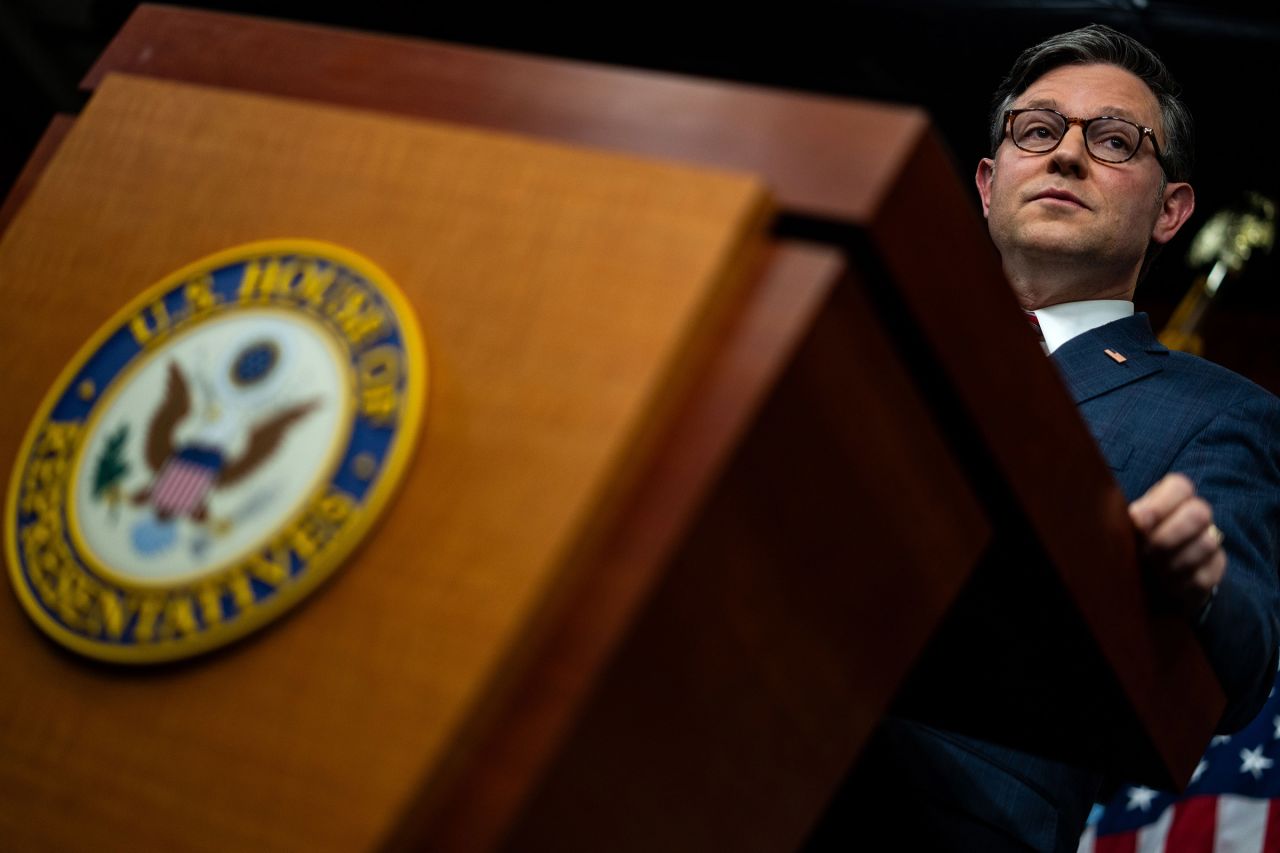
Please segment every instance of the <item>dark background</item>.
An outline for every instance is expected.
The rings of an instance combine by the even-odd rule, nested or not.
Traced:
[[[1280,199],[1276,86],[1280,79],[1280,5],[1221,0],[1214,2],[1017,2],[1013,0],[911,0],[763,6],[759,12],[742,3],[712,14],[697,4],[612,4],[558,9],[550,4],[446,6],[373,0],[347,3],[304,3],[291,0],[176,3],[327,24],[832,94],[923,105],[928,110],[954,153],[958,170],[968,183],[978,159],[985,155],[990,94],[1021,49],[1049,35],[1092,22],[1105,23],[1135,36],[1161,54],[1183,86],[1184,96],[1197,120],[1196,213],[1138,291],[1139,309],[1150,311],[1158,329],[1195,277],[1183,261],[1190,240],[1211,214],[1253,189]],[[77,81],[136,4],[127,0],[0,0],[0,85],[5,96],[6,132],[0,135],[0,189],[8,187],[54,111],[77,112],[83,101]],[[1242,276],[1225,284],[1204,327],[1208,355],[1280,392],[1280,269],[1272,256],[1255,257]]]

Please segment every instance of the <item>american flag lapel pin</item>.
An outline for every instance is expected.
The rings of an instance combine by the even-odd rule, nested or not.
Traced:
[[[1116,351],[1109,348],[1104,349],[1105,354],[1118,364],[1122,364],[1126,362],[1128,358]]]

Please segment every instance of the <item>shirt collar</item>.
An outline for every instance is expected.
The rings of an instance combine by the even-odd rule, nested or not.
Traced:
[[[1047,350],[1050,354],[1069,340],[1087,331],[1134,314],[1134,303],[1126,300],[1088,300],[1058,304],[1034,311],[1045,339]]]

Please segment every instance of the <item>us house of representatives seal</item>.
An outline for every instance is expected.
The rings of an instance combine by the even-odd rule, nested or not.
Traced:
[[[409,462],[424,408],[427,363],[413,311],[396,286],[373,263],[342,247],[308,240],[278,240],[237,246],[191,264],[144,292],[101,328],[64,369],[40,405],[23,441],[8,490],[5,537],[9,574],[21,604],[38,626],[58,643],[92,658],[123,663],[163,662],[209,651],[262,626],[302,599],[341,564],[385,507]]]

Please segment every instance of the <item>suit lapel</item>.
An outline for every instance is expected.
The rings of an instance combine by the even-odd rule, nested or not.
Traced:
[[[1169,352],[1154,336],[1147,315],[1141,313],[1109,323],[1073,338],[1057,349],[1052,356],[1077,404],[1137,381],[1161,371]],[[1108,349],[1124,358],[1122,363],[1107,353]]]

